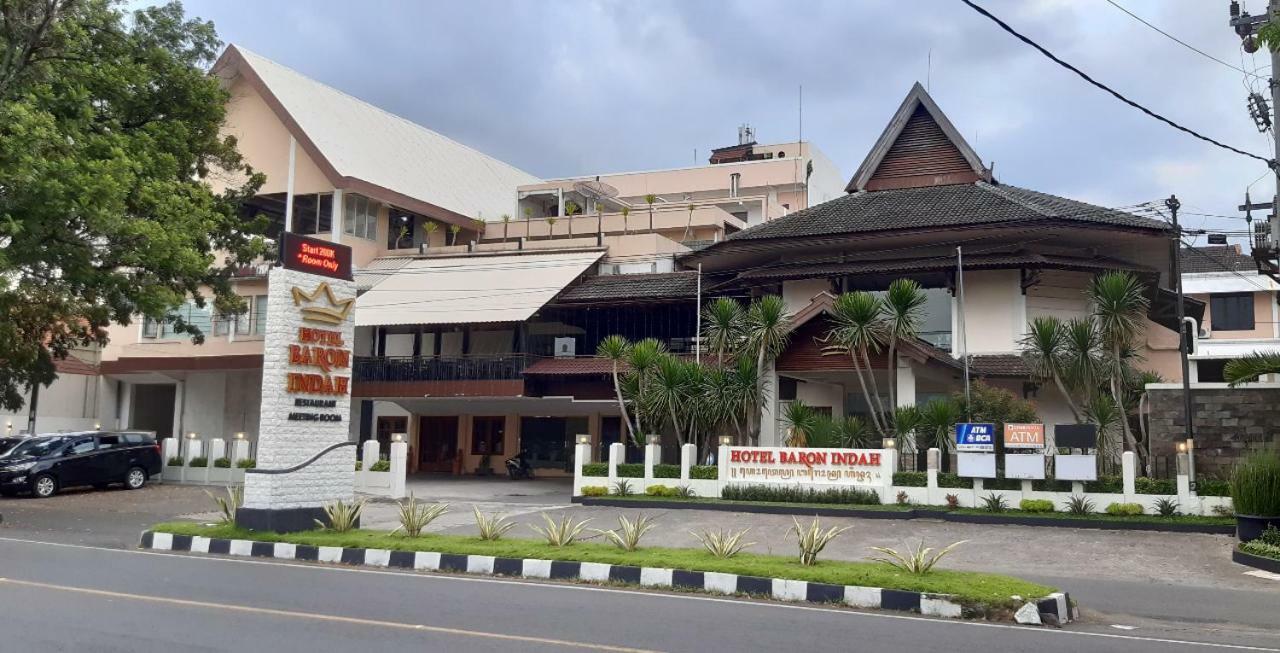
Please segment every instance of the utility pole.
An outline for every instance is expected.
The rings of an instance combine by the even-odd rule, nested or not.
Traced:
[[[1280,167],[1273,163],[1271,168],[1275,174],[1277,193],[1270,204],[1271,212],[1268,221],[1267,239],[1252,234],[1253,253],[1260,271],[1274,278],[1280,278],[1280,260],[1276,259],[1280,243]],[[1242,46],[1246,52],[1255,52],[1259,45],[1256,38],[1257,29],[1270,22],[1280,23],[1280,0],[1269,0],[1266,15],[1253,16],[1241,9],[1238,0],[1231,0],[1229,12],[1229,24],[1242,40]],[[1270,52],[1272,75],[1268,81],[1272,108],[1276,107],[1280,99],[1280,84],[1274,75],[1280,66],[1280,52],[1268,48]],[[1280,126],[1273,126],[1272,133],[1276,147],[1280,149]],[[1245,207],[1251,204],[1247,200]],[[1268,123],[1272,122],[1267,115]]]
[[[1194,440],[1193,402],[1191,384],[1189,376],[1189,351],[1190,339],[1196,336],[1195,332],[1187,333],[1187,319],[1185,315],[1180,258],[1182,243],[1181,239],[1182,233],[1178,220],[1178,212],[1181,202],[1172,194],[1164,203],[1170,212],[1173,229],[1172,254],[1172,267],[1176,291],[1176,313],[1179,335],[1179,348],[1182,377],[1184,408],[1184,421],[1186,428],[1186,437],[1190,440]],[[1147,461],[1149,475],[1151,462],[1148,454]]]

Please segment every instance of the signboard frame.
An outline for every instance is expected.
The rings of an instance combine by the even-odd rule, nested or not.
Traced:
[[[995,453],[995,425],[991,423],[956,423],[954,432],[956,452],[983,453]]]

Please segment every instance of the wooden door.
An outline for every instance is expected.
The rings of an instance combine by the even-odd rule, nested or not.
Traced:
[[[422,416],[419,425],[419,471],[428,472],[451,472],[458,454],[458,416]]]

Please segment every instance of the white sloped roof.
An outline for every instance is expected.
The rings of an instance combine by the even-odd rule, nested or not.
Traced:
[[[379,326],[409,324],[445,324],[525,321],[603,256],[603,251],[589,251],[429,259],[416,259],[393,270],[357,298],[355,314],[356,326]]]
[[[232,45],[246,62],[340,176],[355,178],[468,217],[493,220],[514,210],[516,186],[541,181],[532,175],[417,124],[309,78],[293,70],[243,48]]]

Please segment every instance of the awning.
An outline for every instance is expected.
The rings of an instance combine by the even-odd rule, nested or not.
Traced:
[[[1163,288],[1155,288],[1148,311],[1148,319],[1176,333],[1180,331],[1177,318],[1177,292]],[[1206,303],[1184,294],[1183,299],[1184,315],[1195,319],[1198,324],[1203,324],[1203,319]]]
[[[447,324],[525,321],[600,258],[604,251],[573,252],[479,256],[414,260],[400,267],[375,284],[357,299],[355,317],[357,326],[379,326],[409,324]]]

